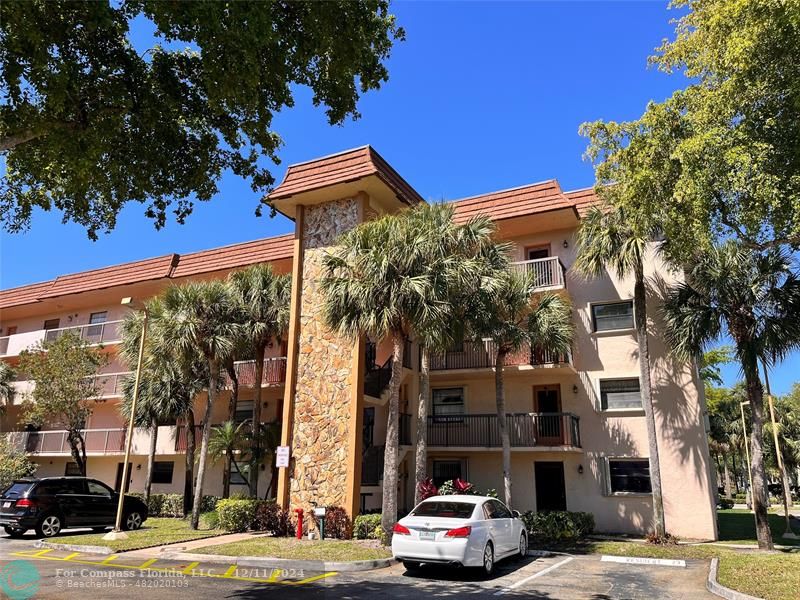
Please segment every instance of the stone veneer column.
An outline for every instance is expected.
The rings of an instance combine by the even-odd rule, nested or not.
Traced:
[[[365,199],[358,197],[298,208],[297,237],[294,273],[293,297],[288,370],[283,420],[283,444],[290,445],[292,458],[289,469],[280,469],[278,500],[285,506],[310,510],[315,503],[321,506],[342,506],[352,516],[357,512],[360,498],[361,441],[363,390],[363,343],[337,335],[325,326],[322,313],[323,299],[319,286],[324,254],[338,236],[356,226],[363,219]]]

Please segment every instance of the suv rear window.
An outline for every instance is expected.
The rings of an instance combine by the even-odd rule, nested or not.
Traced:
[[[423,502],[410,514],[414,516],[431,517],[456,518],[466,519],[471,517],[474,511],[476,505],[471,503],[467,503],[447,501],[433,501],[431,502]]]
[[[30,488],[32,484],[31,482],[15,482],[3,492],[2,496],[8,498],[18,498],[24,495]]]

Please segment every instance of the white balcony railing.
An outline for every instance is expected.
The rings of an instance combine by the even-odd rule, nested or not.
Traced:
[[[0,337],[0,356],[17,356],[24,350],[39,342],[56,340],[67,331],[73,332],[81,338],[91,344],[102,344],[118,342],[121,340],[121,320],[95,324],[89,324],[46,330],[39,330]]]
[[[18,449],[37,455],[69,455],[71,451],[66,430],[47,430],[26,432],[15,431],[2,434]],[[100,428],[82,430],[87,455],[123,454],[127,429],[121,428]],[[158,437],[156,453],[160,455],[173,454],[177,432],[176,426],[170,425],[158,426]],[[149,451],[151,431],[137,428],[134,432],[131,449],[132,455],[146,455]]]
[[[133,371],[119,372],[94,375],[93,379],[97,380],[97,384],[99,393],[98,397],[105,398],[121,397],[123,394],[123,387],[125,380],[133,375]]]
[[[565,287],[565,273],[566,269],[557,256],[549,257],[517,262],[512,263],[512,266],[517,269],[526,271],[530,273],[538,290],[551,290],[560,289]]]

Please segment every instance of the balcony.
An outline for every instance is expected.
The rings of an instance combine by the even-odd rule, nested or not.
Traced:
[[[556,447],[571,448],[581,448],[579,424],[579,417],[571,413],[519,413],[506,415],[511,447],[520,448]],[[428,417],[427,433],[427,443],[429,447],[445,448],[449,447],[470,448],[501,448],[501,442],[497,414],[482,414],[480,415],[462,415],[432,416]]]
[[[110,373],[104,374],[99,374],[93,377],[97,382],[98,389],[99,393],[98,398],[111,398],[123,396],[123,387],[126,380],[134,375],[134,371],[127,371],[125,372]]]
[[[121,342],[122,320],[101,323],[81,325],[55,329],[39,330],[0,337],[0,356],[17,356],[24,350],[39,342],[56,340],[66,332],[72,332],[82,339],[91,344],[107,344]]]
[[[278,357],[274,358],[265,359],[262,377],[262,387],[281,385],[285,383],[286,375],[286,357]],[[253,387],[255,383],[256,373],[255,360],[239,361],[234,363],[234,369],[237,375],[239,385],[245,387]],[[225,387],[231,387],[231,381],[226,372],[224,376]]]
[[[25,432],[18,431],[5,434],[14,446],[29,453],[37,455],[70,455],[71,451],[67,436],[67,432],[63,430],[49,430],[45,431]],[[86,453],[90,456],[123,454],[127,430],[124,428],[84,429],[82,433],[86,446]],[[176,436],[176,427],[169,425],[159,426],[156,450],[156,455],[165,455],[174,454],[174,440]],[[134,455],[148,455],[151,435],[150,431],[136,428],[134,432],[130,452]]]
[[[473,343],[465,342],[460,349],[438,354],[432,354],[430,360],[430,371],[494,368],[497,345],[491,341],[484,341],[479,343]],[[517,352],[506,356],[505,365],[519,367],[538,367],[571,366],[571,356],[551,353],[539,349],[526,346]]]
[[[516,262],[512,263],[512,267],[518,270],[528,272],[532,277],[536,287],[536,291],[549,291],[565,289],[565,278],[566,268],[557,256]]]

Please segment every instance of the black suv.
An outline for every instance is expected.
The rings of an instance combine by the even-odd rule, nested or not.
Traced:
[[[47,477],[49,478],[16,480],[0,495],[0,523],[10,537],[21,537],[28,529],[34,529],[39,537],[53,537],[66,527],[90,527],[99,532],[115,524],[119,494],[100,481],[82,477]],[[148,516],[146,504],[134,497],[124,496],[122,527],[127,530],[138,529]]]

